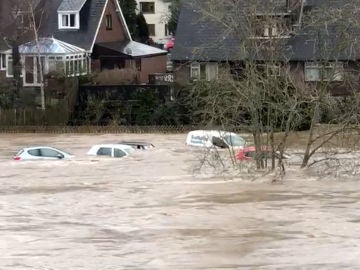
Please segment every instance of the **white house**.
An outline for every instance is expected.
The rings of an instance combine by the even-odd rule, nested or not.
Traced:
[[[170,34],[168,30],[167,22],[170,15],[169,7],[171,3],[160,0],[154,0],[150,1],[136,0],[138,5],[138,12],[142,12],[145,18],[148,25],[149,33],[150,37],[156,42],[160,39],[164,38]]]

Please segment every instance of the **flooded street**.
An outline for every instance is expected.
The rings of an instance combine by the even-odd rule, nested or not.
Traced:
[[[209,174],[194,174],[193,169],[197,162],[197,153],[185,146],[185,134],[166,135],[152,134],[83,135],[79,134],[0,134],[0,269],[72,270],[143,269],[165,270],[184,269],[360,269],[360,183],[357,179],[349,180],[314,179],[290,174],[282,183],[273,183],[268,179],[256,181],[244,181],[236,177],[225,178]],[[89,157],[85,154],[93,143],[115,143],[122,140],[145,140],[153,143],[156,147],[150,150],[136,152],[130,156],[120,159]],[[75,158],[71,160],[47,161],[16,161],[11,158],[21,148],[30,145],[50,145],[74,154]]]

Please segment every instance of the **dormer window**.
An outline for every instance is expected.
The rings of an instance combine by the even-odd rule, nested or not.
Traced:
[[[75,1],[71,0],[62,0],[62,2],[58,8],[57,10],[58,14],[58,28],[61,29],[80,29],[80,12],[82,8],[86,2],[86,0],[79,0]]]
[[[289,38],[290,33],[291,29],[291,22],[290,18],[286,17],[266,16],[257,16],[253,23],[251,30],[253,34],[251,38],[259,39],[282,38]]]
[[[79,14],[75,13],[69,13],[67,14],[58,14],[59,22],[59,29],[79,29]]]
[[[75,27],[75,20],[76,14],[65,14],[67,15],[62,15],[62,26],[65,27]]]

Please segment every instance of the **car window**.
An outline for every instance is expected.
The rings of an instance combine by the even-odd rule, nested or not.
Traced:
[[[116,149],[115,147],[114,152],[114,157],[121,157],[126,156],[126,153],[120,149]]]
[[[32,150],[28,150],[28,153],[33,156],[41,156],[41,154],[40,149],[30,149]]]
[[[102,155],[105,156],[111,156],[112,148],[106,147],[100,147],[96,154],[102,156]]]
[[[224,140],[218,137],[214,136],[213,138],[212,136],[212,141],[213,145],[217,146],[221,148],[228,148],[228,146]]]
[[[55,157],[60,158],[58,157],[63,157],[65,156],[61,153],[55,150],[47,148],[41,148],[41,156],[46,157]]]
[[[239,136],[237,135],[235,135],[231,134],[233,135],[228,135],[224,136],[224,139],[229,145],[234,146],[241,146],[245,145],[245,140]]]

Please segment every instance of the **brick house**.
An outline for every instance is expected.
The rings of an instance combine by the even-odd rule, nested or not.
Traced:
[[[156,73],[161,73],[166,71],[167,52],[138,42],[133,41],[123,16],[117,0],[31,0],[31,6],[25,4],[20,0],[16,6],[17,1],[1,0],[0,8],[0,80],[10,80],[13,76],[13,45],[15,40],[18,47],[22,66],[21,71],[24,87],[36,87],[40,85],[39,74],[39,56],[45,74],[53,72],[58,72],[66,76],[73,77],[101,71],[106,69],[123,68],[132,68],[136,70],[139,83],[147,83],[149,74]],[[34,20],[38,29],[38,37],[36,41],[31,23],[31,14],[34,14]]]

